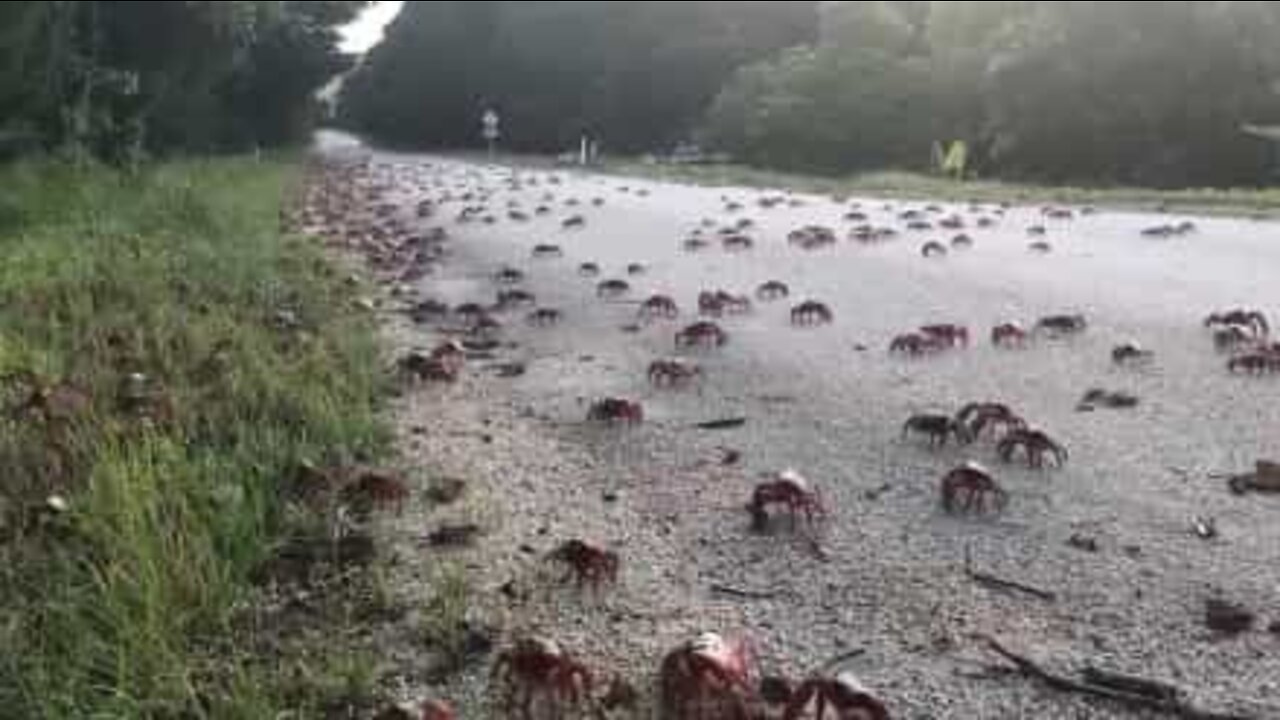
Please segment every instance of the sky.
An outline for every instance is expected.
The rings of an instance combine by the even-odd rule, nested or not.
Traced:
[[[384,29],[396,16],[404,5],[403,1],[376,2],[355,21],[341,30],[343,37],[341,48],[344,52],[355,53],[365,53],[382,39]]]

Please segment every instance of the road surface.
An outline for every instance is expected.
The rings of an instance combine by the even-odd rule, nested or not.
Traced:
[[[582,173],[476,165],[437,157],[375,154],[375,170],[393,184],[406,219],[419,201],[433,200],[434,216],[414,223],[449,230],[451,256],[415,292],[450,304],[493,301],[497,269],[520,268],[540,306],[560,309],[566,320],[553,328],[528,327],[521,311],[502,315],[510,347],[500,359],[528,365],[523,378],[498,379],[476,362],[461,389],[421,392],[401,414],[419,420],[414,449],[427,466],[486,479],[487,509],[471,509],[493,527],[485,547],[463,557],[478,579],[486,623],[555,637],[594,664],[647,689],[664,651],[704,629],[753,637],[765,672],[804,676],[835,656],[861,651],[845,664],[904,718],[1139,718],[1125,709],[1055,694],[1021,678],[970,678],[993,660],[974,638],[991,635],[1065,673],[1089,664],[1177,684],[1202,706],[1280,713],[1280,637],[1265,630],[1280,618],[1280,498],[1231,495],[1219,473],[1249,471],[1257,458],[1280,457],[1280,378],[1231,375],[1201,321],[1212,311],[1237,307],[1280,310],[1280,225],[1249,220],[1171,217],[1108,210],[1052,221],[1039,208],[948,205],[926,212],[927,203],[808,196],[735,188],[701,188]],[[1065,468],[1045,472],[999,462],[991,441],[939,449],[900,434],[904,419],[919,412],[949,412],[978,399],[1004,401],[1070,449]],[[544,590],[513,600],[497,588],[547,584],[536,554],[569,537],[585,537],[618,549],[625,565],[621,585],[600,598]],[[753,534],[744,507],[759,474],[790,468],[818,486],[831,515],[817,530],[820,552],[785,523],[766,535]],[[719,351],[676,352],[672,335],[696,317],[699,291],[719,289],[748,295],[768,279],[789,284],[790,300],[758,304],[750,315],[722,319],[731,341]],[[1011,499],[999,517],[954,517],[942,511],[938,487],[943,474],[968,460],[988,465]],[[1036,340],[1023,350],[996,350],[986,339],[993,324],[1065,313],[1086,315],[1088,332],[1066,340]],[[893,356],[886,350],[895,335],[938,322],[966,324],[974,333],[972,347],[918,360]],[[923,242],[950,239],[960,231],[907,231],[901,213],[920,210],[931,223],[958,214],[975,247],[942,258],[922,259]],[[1257,611],[1260,624],[1237,639],[1218,638],[1205,627],[1205,602],[1218,596]],[[588,402],[614,396],[642,401],[647,418],[639,429],[601,428],[584,422]],[[652,388],[645,376],[650,361],[677,354],[702,365],[703,379],[684,392]],[[896,241],[870,245],[847,240],[854,209],[902,233]],[[634,327],[638,302],[658,292],[678,300],[682,318]],[[829,304],[836,317],[831,326],[801,329],[789,324],[790,306],[807,297]],[[1134,409],[1079,412],[1080,397],[1092,387],[1129,393],[1142,401]],[[787,243],[788,232],[815,223],[836,229],[838,243],[808,252]],[[978,585],[965,572],[967,556],[977,570],[1053,594],[1053,601]],[[754,250],[727,253],[714,233],[747,218]],[[1110,350],[1130,340],[1155,353],[1149,366],[1116,367]],[[625,278],[634,288],[624,301],[601,301],[595,285],[606,278]],[[440,329],[397,324],[401,345],[432,345]],[[1141,236],[1143,228],[1192,220],[1195,232],[1161,240]],[[466,708],[481,693],[483,673],[447,689]],[[746,417],[741,429],[699,431],[699,421]],[[688,253],[682,243],[699,228],[713,243],[702,252]],[[438,516],[411,514],[399,527],[407,536]],[[409,573],[428,578],[439,558],[415,558]],[[533,260],[538,244],[560,245],[562,259]],[[743,453],[738,467],[719,467],[722,447]],[[552,211],[523,222],[508,219],[511,208],[531,215],[540,204]],[[464,439],[468,425],[495,433],[482,444]],[[456,221],[467,205],[485,207],[473,222]],[[1196,522],[1216,523],[1217,538],[1201,539]],[[584,279],[577,268],[598,262],[604,274]],[[1028,251],[1036,239],[1053,245],[1048,255]],[[757,201],[777,195],[787,202],[764,210]],[[566,230],[561,223],[576,214],[586,225]],[[976,229],[978,216],[998,220],[993,228]],[[1032,225],[1045,225],[1044,238],[1028,236]]]

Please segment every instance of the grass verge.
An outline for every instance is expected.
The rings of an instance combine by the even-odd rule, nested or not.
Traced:
[[[381,376],[372,324],[359,310],[314,243],[279,233],[281,200],[299,179],[299,164],[287,160],[230,159],[166,164],[135,176],[36,162],[0,170],[0,461],[5,471],[0,491],[0,715],[16,718],[253,718],[318,716],[332,693],[350,694],[367,681],[360,663],[311,647],[284,655],[259,622],[245,620],[257,571],[282,546],[325,526],[311,511],[289,501],[284,482],[300,464],[371,460],[387,447],[375,408]]]
[[[1022,204],[1053,203],[1153,210],[1160,209],[1190,213],[1229,215],[1271,215],[1280,205],[1280,188],[1234,189],[1197,188],[1171,191],[1140,188],[1112,187],[1089,188],[1065,186],[1043,186],[991,181],[971,181],[960,183],[934,176],[902,172],[875,172],[840,178],[793,174],[735,165],[658,165],[629,160],[617,160],[606,163],[605,171],[614,174],[701,185],[793,190],[807,193],[915,200],[967,202],[1010,202]]]

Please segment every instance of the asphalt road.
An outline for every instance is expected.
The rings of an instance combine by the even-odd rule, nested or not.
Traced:
[[[1158,216],[1108,210],[1053,221],[1038,208],[947,205],[786,195],[782,205],[764,210],[757,201],[785,193],[731,188],[699,188],[582,173],[480,166],[436,157],[378,154],[374,160],[398,178],[397,195],[406,205],[434,200],[435,216],[420,223],[449,229],[452,256],[417,292],[452,304],[493,301],[493,273],[506,265],[528,273],[523,286],[566,318],[554,328],[529,328],[521,311],[502,315],[513,358],[529,365],[524,378],[501,381],[502,398],[557,441],[587,452],[606,468],[600,491],[619,494],[626,512],[595,528],[595,538],[620,549],[638,587],[627,602],[643,604],[669,582],[694,603],[715,583],[773,594],[740,608],[740,622],[774,664],[800,674],[853,647],[866,652],[850,666],[904,718],[1134,718],[1118,707],[1086,704],[1032,688],[1020,680],[974,681],[975,635],[993,635],[1064,671],[1089,663],[1178,684],[1209,708],[1264,708],[1256,717],[1280,717],[1280,637],[1265,630],[1280,618],[1280,497],[1233,496],[1216,474],[1248,471],[1259,458],[1280,457],[1280,377],[1232,376],[1202,322],[1209,312],[1241,306],[1280,311],[1280,225],[1258,221]],[[992,441],[938,450],[900,435],[904,419],[921,411],[951,412],[977,399],[1004,401],[1070,449],[1070,461],[1060,470],[1038,471],[997,461]],[[794,468],[819,488],[832,516],[819,529],[822,558],[785,527],[767,537],[751,534],[743,506],[758,473]],[[698,292],[719,289],[748,295],[768,279],[788,283],[792,297],[721,321],[731,338],[719,351],[676,352],[672,335],[696,318]],[[999,517],[953,517],[942,511],[938,488],[942,474],[970,459],[988,466],[1011,498]],[[1022,350],[996,350],[986,339],[993,324],[1063,313],[1086,315],[1088,331],[1069,340],[1036,340]],[[890,355],[892,337],[938,321],[965,324],[974,333],[972,347],[917,360]],[[908,231],[900,213],[918,209],[929,222],[959,215],[975,246],[942,258],[921,258],[923,242],[950,239],[961,230]],[[590,401],[615,396],[643,402],[647,423],[637,429],[599,428],[583,422]],[[1205,629],[1205,601],[1218,596],[1259,613],[1255,631],[1227,640]],[[645,376],[650,360],[677,354],[702,365],[703,379],[683,392],[652,388]],[[966,554],[978,570],[1052,593],[1053,602],[978,586],[964,573]],[[623,330],[636,321],[637,303],[657,292],[677,299],[682,317]],[[836,318],[830,326],[800,329],[789,324],[790,306],[809,297],[829,304]],[[1134,409],[1079,412],[1079,399],[1090,388],[1127,392],[1141,399]],[[853,209],[901,233],[895,241],[869,245],[848,240]],[[814,223],[835,229],[838,243],[808,252],[787,243],[788,232]],[[1110,350],[1130,340],[1155,353],[1147,367],[1115,367]],[[745,218],[754,249],[728,253],[714,233]],[[642,633],[655,652],[672,641],[661,628],[630,626],[615,617],[608,633]],[[1195,232],[1163,240],[1141,236],[1144,227],[1193,220]],[[633,291],[623,300],[601,301],[595,283],[626,278]],[[726,471],[706,464],[722,446],[744,454],[740,467]],[[645,558],[638,536],[657,533],[672,553]],[[697,422],[742,417],[746,426],[719,432],[696,430]],[[531,250],[538,244],[558,244],[564,257],[535,261]],[[712,244],[692,254],[682,244],[699,227]],[[1197,520],[1216,522],[1217,539],[1201,539],[1193,530]],[[485,207],[471,223],[456,220],[468,204]],[[584,279],[577,268],[598,262],[603,275]],[[1071,538],[1095,540],[1097,553],[1074,547]],[[1048,255],[1028,251],[1037,239],[1053,245]],[[534,217],[526,222],[507,218],[512,208]],[[572,215],[586,220],[578,229],[561,226]],[[549,477],[542,493],[555,498],[557,483]],[[644,275],[628,276],[630,263],[643,263]],[[1032,225],[1045,225],[1044,238],[1028,236]],[[995,227],[978,229],[977,217],[995,219]]]

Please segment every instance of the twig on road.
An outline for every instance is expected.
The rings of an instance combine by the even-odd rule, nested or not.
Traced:
[[[779,594],[777,591],[754,591],[741,589],[722,584],[714,584],[709,588],[713,593],[725,595],[741,599],[766,601],[776,599]]]
[[[1197,708],[1182,700],[1185,695],[1180,689],[1158,682],[1092,670],[1083,681],[1052,673],[1033,661],[1008,649],[993,637],[979,636],[989,650],[1014,665],[1018,673],[1024,677],[1037,680],[1056,691],[1081,695],[1118,703],[1131,707],[1160,713],[1183,720],[1257,720],[1257,716],[1231,713],[1218,713]]]
[[[1056,594],[1026,584],[997,577],[994,575],[974,570],[972,561],[971,550],[966,547],[965,566],[966,575],[975,583],[1000,591],[1011,591],[1031,596],[1046,602],[1056,602],[1057,598]]]

